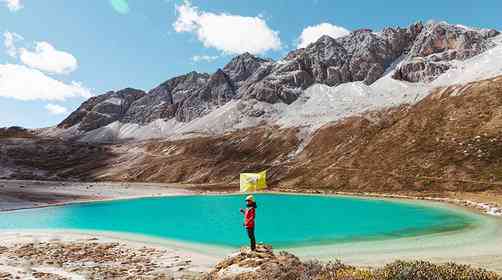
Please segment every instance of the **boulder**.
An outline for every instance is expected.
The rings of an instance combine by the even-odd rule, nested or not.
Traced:
[[[429,82],[435,79],[452,67],[451,60],[464,60],[477,55],[489,49],[492,45],[490,38],[500,34],[495,30],[477,30],[457,25],[451,25],[445,22],[431,22],[424,26],[414,42],[410,52],[402,63],[398,66],[393,75],[394,79],[402,80],[410,82]]]
[[[305,266],[296,256],[286,252],[280,252],[276,254],[272,251],[272,247],[268,245],[258,245],[256,251],[252,251],[247,248],[243,248],[238,252],[231,255],[216,265],[214,269],[202,276],[201,279],[208,280],[232,280],[263,279],[274,279],[281,280],[300,279],[304,274]]]
[[[450,68],[450,64],[446,63],[429,61],[422,58],[418,58],[411,61],[401,64],[399,68],[395,70],[394,74],[392,76],[394,79],[403,80],[411,82],[429,82],[433,80],[438,76],[445,72]]]

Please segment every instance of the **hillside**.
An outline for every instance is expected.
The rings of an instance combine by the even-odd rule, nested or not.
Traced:
[[[281,181],[285,185],[292,184],[309,187],[328,187],[344,190],[379,190],[388,191],[411,190],[422,192],[451,190],[474,191],[489,189],[500,189],[501,175],[502,136],[500,131],[502,103],[502,76],[492,79],[438,89],[416,105],[398,107],[386,110],[372,112],[360,117],[352,117],[337,123],[326,126],[317,131],[305,149],[288,169]]]
[[[413,105],[402,105],[392,108],[369,112],[361,116],[355,116],[323,126],[311,135],[301,128],[280,128],[267,126],[240,130],[222,135],[176,140],[151,141],[103,145],[40,138],[20,140],[3,139],[0,151],[2,162],[8,162],[23,172],[18,173],[13,169],[9,177],[20,178],[38,178],[151,182],[177,182],[201,184],[222,184],[235,187],[239,172],[269,169],[269,182],[273,187],[328,189],[342,191],[413,192],[427,193],[449,191],[500,191],[502,184],[502,131],[502,75],[491,79],[437,89],[421,101]],[[26,171],[32,169],[34,176]]]
[[[377,111],[324,126],[308,139],[301,139],[301,129],[292,128],[281,130],[273,128],[248,129],[218,137],[206,137],[193,140],[166,141],[137,144],[145,151],[143,159],[139,157],[126,169],[112,168],[103,175],[105,179],[125,178],[136,181],[188,182],[197,183],[236,182],[238,173],[243,170],[256,170],[270,168],[270,181],[282,187],[325,188],[348,191],[406,191],[429,192],[453,190],[475,191],[500,188],[502,181],[501,173],[502,137],[501,133],[502,77],[437,90],[418,104]]]

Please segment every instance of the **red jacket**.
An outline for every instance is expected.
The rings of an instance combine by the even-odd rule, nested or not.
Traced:
[[[255,208],[251,207],[246,209],[244,216],[245,217],[244,224],[246,228],[254,228],[255,224]]]

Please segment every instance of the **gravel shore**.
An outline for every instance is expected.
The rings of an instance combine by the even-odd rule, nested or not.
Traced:
[[[90,234],[67,232],[26,232],[22,233],[2,233],[2,240],[0,240],[0,279],[157,279],[196,279],[201,273],[209,269],[218,260],[201,254],[189,253],[183,250],[138,242],[127,241],[119,239]]]

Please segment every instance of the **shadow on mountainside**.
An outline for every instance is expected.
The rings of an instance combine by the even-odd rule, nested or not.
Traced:
[[[7,179],[52,180],[82,180],[93,181],[98,180],[99,171],[107,168],[115,157],[112,151],[108,145],[101,145],[73,142],[49,138],[41,138],[36,136],[19,138],[17,135],[14,137],[4,137],[0,138],[0,168],[4,171],[0,173],[0,178]]]

